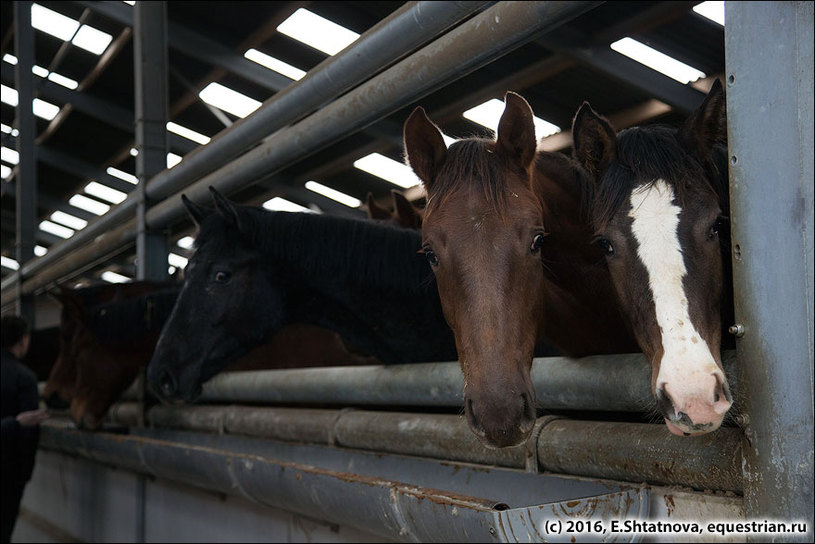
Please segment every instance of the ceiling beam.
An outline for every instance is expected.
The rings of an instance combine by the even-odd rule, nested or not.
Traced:
[[[265,68],[254,62],[247,59],[231,50],[227,47],[205,36],[176,23],[168,22],[168,46],[195,59],[203,61],[225,69],[261,87],[278,92],[294,81],[287,77]],[[100,14],[125,26],[133,27],[133,9],[122,2],[101,2],[79,1],[78,4],[91,9]]]

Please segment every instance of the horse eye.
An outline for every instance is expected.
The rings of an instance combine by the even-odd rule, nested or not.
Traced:
[[[231,278],[231,273],[224,271],[217,271],[214,276],[214,281],[217,283],[228,283]]]
[[[597,242],[603,250],[607,256],[613,255],[615,251],[613,246],[609,239],[602,238],[598,238]]]
[[[531,252],[534,253],[538,251],[541,247],[543,242],[544,236],[542,233],[538,233],[533,239],[532,243],[530,247]]]
[[[428,263],[435,267],[439,266],[439,259],[433,250],[429,247],[424,247],[424,253]]]
[[[721,227],[725,225],[727,221],[727,217],[719,216],[710,228],[708,234],[708,238],[711,239],[718,236]]]

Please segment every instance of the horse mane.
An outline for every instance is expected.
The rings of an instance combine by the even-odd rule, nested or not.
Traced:
[[[141,338],[148,334],[160,332],[173,309],[180,290],[179,286],[169,285],[152,292],[123,300],[109,302],[92,307],[86,316],[84,324],[94,335],[101,344],[108,347],[116,347]]]
[[[433,276],[425,258],[418,253],[421,247],[421,234],[416,230],[368,220],[307,213],[271,211],[256,207],[234,205],[239,217],[240,235],[248,244],[259,252],[264,260],[274,263],[281,262],[294,264],[298,275],[306,274],[317,275],[326,282],[341,282],[358,286],[413,291],[427,288]],[[223,235],[225,227],[221,215],[211,214],[201,223],[198,240],[206,240]]]
[[[484,200],[492,203],[497,212],[502,213],[506,206],[505,196],[505,177],[501,174],[505,165],[495,151],[495,141],[483,138],[468,138],[455,141],[447,150],[447,156],[432,186],[428,197],[426,209],[442,205],[447,196],[451,195],[454,190],[460,186],[462,179],[467,181],[469,189],[481,191]]]
[[[677,199],[684,204],[687,194],[687,187],[685,183],[675,183],[687,173],[705,178],[722,201],[723,195],[727,193],[726,178],[722,182],[721,166],[712,157],[707,160],[695,156],[684,149],[677,137],[677,129],[662,125],[650,125],[643,127],[634,127],[620,131],[618,135],[617,157],[603,176],[602,183],[596,184],[592,210],[594,227],[598,230],[602,230],[619,210],[631,193],[636,183],[647,180],[646,187],[652,186],[657,180],[661,179],[672,184]]]

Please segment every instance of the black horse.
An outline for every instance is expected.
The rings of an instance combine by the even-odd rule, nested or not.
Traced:
[[[169,320],[165,325],[148,370],[149,384],[164,399],[194,400],[200,393],[202,383],[289,323],[307,323],[334,330],[350,345],[386,364],[452,360],[456,358],[454,338],[445,321],[430,268],[420,251],[421,235],[416,231],[368,221],[301,213],[275,212],[231,203],[212,188],[216,212],[209,213],[183,196],[184,202],[198,229],[195,251],[185,271],[185,283]]]

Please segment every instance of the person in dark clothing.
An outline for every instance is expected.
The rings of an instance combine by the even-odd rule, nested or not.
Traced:
[[[38,410],[39,402],[36,377],[32,371],[20,363],[28,349],[30,338],[27,324],[22,318],[15,316],[2,316],[2,349],[0,349],[2,372],[0,376],[0,403],[2,407],[2,442],[0,442],[0,452],[2,456],[2,478],[0,486],[2,490],[2,543],[10,542],[11,535],[15,524],[24,488],[32,473],[38,441],[38,423],[48,416],[44,410]]]

